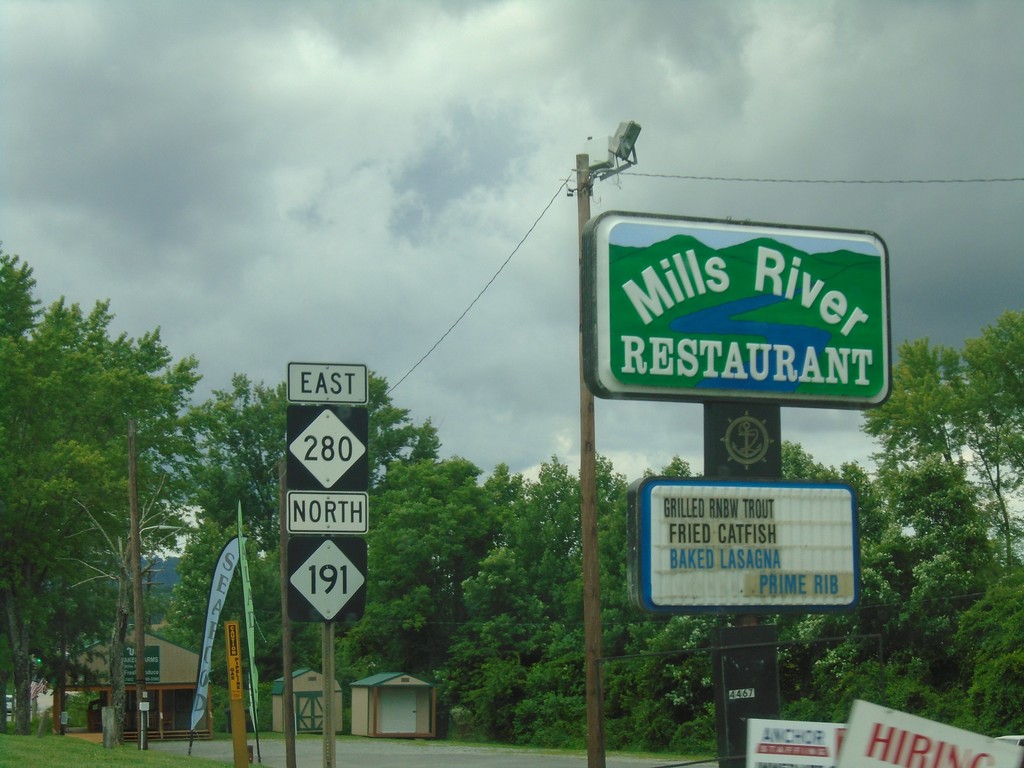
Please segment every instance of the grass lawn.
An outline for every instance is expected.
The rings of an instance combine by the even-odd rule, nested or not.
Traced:
[[[16,736],[0,734],[0,768],[53,768],[57,766],[72,766],[76,768],[90,768],[94,766],[140,766],[144,768],[183,768],[188,765],[194,765],[198,768],[229,765],[233,764],[193,756],[187,757],[146,750],[140,751],[135,743],[123,745],[114,749],[106,749],[100,744],[69,736],[63,737],[50,734],[42,736]]]

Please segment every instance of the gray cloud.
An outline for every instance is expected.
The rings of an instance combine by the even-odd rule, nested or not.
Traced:
[[[364,362],[395,385],[479,294],[557,193],[535,230],[464,319],[392,394],[397,404],[438,425],[446,452],[471,459],[488,471],[501,460],[522,471],[556,455],[572,463],[578,451],[576,202],[559,191],[588,135],[602,139],[624,118],[643,123],[635,172],[597,184],[593,214],[613,209],[873,230],[890,246],[893,341],[924,337],[954,347],[1020,303],[1024,264],[1016,253],[1024,183],[857,185],[695,181],[678,176],[846,179],[993,178],[1022,175],[1024,7],[1012,2],[632,2],[311,2],[39,3],[8,0],[0,11],[1,240],[34,267],[44,299],[111,300],[120,327],[135,336],[159,325],[175,356],[198,355],[207,390],[226,387],[235,370],[268,382],[281,381],[289,360]],[[597,445],[629,476],[683,454],[701,469],[700,405],[600,402]],[[829,463],[868,456],[857,413],[784,408],[783,433]]]

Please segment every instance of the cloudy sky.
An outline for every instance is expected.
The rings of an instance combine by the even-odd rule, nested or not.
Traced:
[[[488,473],[500,462],[524,472],[551,458],[579,462],[577,201],[565,195],[577,155],[629,118],[642,124],[636,168],[596,185],[592,214],[615,210],[872,230],[889,245],[893,342],[922,338],[955,347],[1024,301],[1024,3],[1011,1],[561,2],[550,0],[268,1],[0,0],[0,242],[34,267],[40,297],[47,303],[62,295],[85,306],[110,298],[118,329],[135,336],[158,327],[174,356],[197,355],[204,378],[198,397],[228,386],[234,371],[271,385],[284,380],[288,361],[363,363],[393,384],[393,402],[438,427],[445,454],[467,457]],[[630,479],[681,454],[702,470],[702,408],[698,404],[597,401],[597,446]],[[830,464],[866,459],[873,447],[856,411],[783,408],[782,433]],[[805,181],[928,181],[948,183],[783,183]]]

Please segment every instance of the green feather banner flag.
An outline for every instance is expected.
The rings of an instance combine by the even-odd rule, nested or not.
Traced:
[[[250,674],[250,709],[254,726],[258,721],[258,674],[255,659],[255,617],[246,556],[246,539],[243,535],[242,506],[240,501],[238,505],[237,519],[239,548],[239,562],[242,584],[244,610]]]

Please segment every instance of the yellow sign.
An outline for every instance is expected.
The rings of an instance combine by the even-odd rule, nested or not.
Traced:
[[[235,621],[225,621],[229,695],[231,700],[243,700],[243,687],[239,635],[239,622]]]

